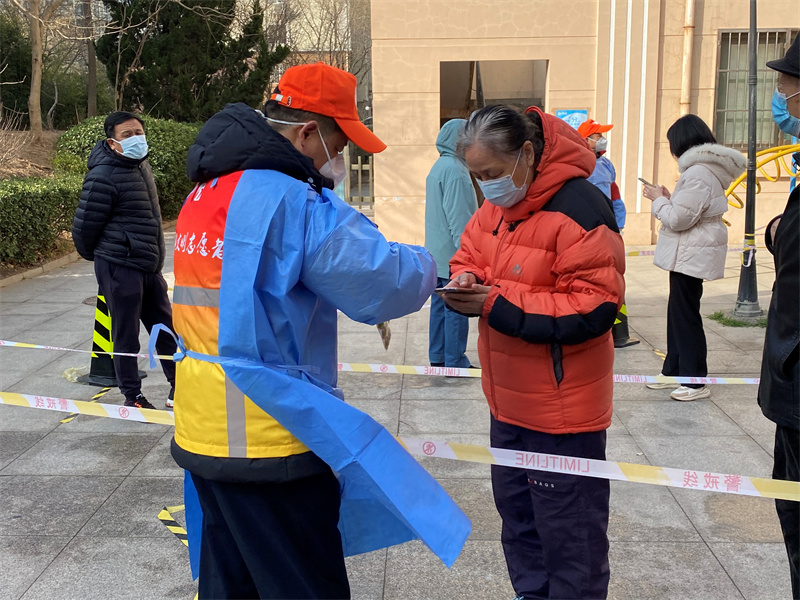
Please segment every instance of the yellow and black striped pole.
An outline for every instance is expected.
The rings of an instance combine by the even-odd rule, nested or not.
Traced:
[[[623,303],[617,316],[614,324],[612,328],[612,332],[615,348],[622,348],[634,345],[640,343],[640,340],[630,337],[628,323],[627,306]]]
[[[113,347],[111,332],[112,323],[109,309],[101,292],[98,292],[96,304],[90,372],[78,378],[78,382],[103,387],[117,387],[117,382],[112,357]],[[95,354],[100,351],[104,354]]]

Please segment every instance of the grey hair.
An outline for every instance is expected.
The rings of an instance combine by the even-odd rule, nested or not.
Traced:
[[[493,153],[508,155],[516,154],[526,141],[531,141],[533,145],[537,163],[544,148],[544,139],[540,115],[535,112],[525,114],[510,105],[490,105],[473,112],[459,137],[458,149],[461,154],[474,143],[478,142]]]

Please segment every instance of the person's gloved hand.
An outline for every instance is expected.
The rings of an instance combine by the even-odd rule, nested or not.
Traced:
[[[779,97],[776,89],[773,95],[771,106],[773,119],[780,129],[784,132],[795,137],[800,137],[800,120],[789,113],[786,100]]]

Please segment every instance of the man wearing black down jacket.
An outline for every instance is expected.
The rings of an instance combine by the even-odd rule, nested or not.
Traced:
[[[143,321],[148,333],[155,324],[162,323],[172,328],[172,314],[165,281],[161,273],[165,256],[165,245],[158,196],[151,168],[147,160],[148,150],[142,120],[128,112],[115,112],[107,117],[104,124],[106,139],[97,143],[91,153],[88,162],[89,171],[84,180],[80,201],[73,221],[72,236],[77,250],[84,259],[94,262],[97,281],[111,313],[113,350],[123,353],[139,353],[139,321]],[[125,398],[125,405],[151,409],[155,407],[142,394],[136,358],[115,355],[113,359],[119,387]],[[166,405],[171,408],[174,392],[175,366],[173,361],[162,361],[162,368],[172,387]],[[158,353],[170,355],[176,351],[176,345],[170,336],[161,335],[157,347]]]
[[[800,481],[800,205],[800,187],[795,187],[790,195],[784,211],[767,225],[765,239],[768,250],[773,254],[776,274],[768,316],[758,397],[759,404],[764,415],[776,424],[773,479]],[[793,599],[800,599],[800,503],[787,500],[776,500],[776,507],[788,555]],[[779,72],[777,93],[783,97],[790,115],[800,119],[800,37],[798,35],[783,58],[767,62],[765,66]]]

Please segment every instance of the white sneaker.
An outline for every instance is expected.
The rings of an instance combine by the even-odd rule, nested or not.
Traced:
[[[711,390],[706,386],[699,388],[690,388],[685,386],[681,386],[669,395],[673,400],[686,402],[711,397]]]
[[[646,386],[649,389],[657,390],[666,389],[674,389],[679,387],[679,384],[672,382],[658,382],[654,383],[647,383]],[[665,377],[662,372],[659,376]]]

